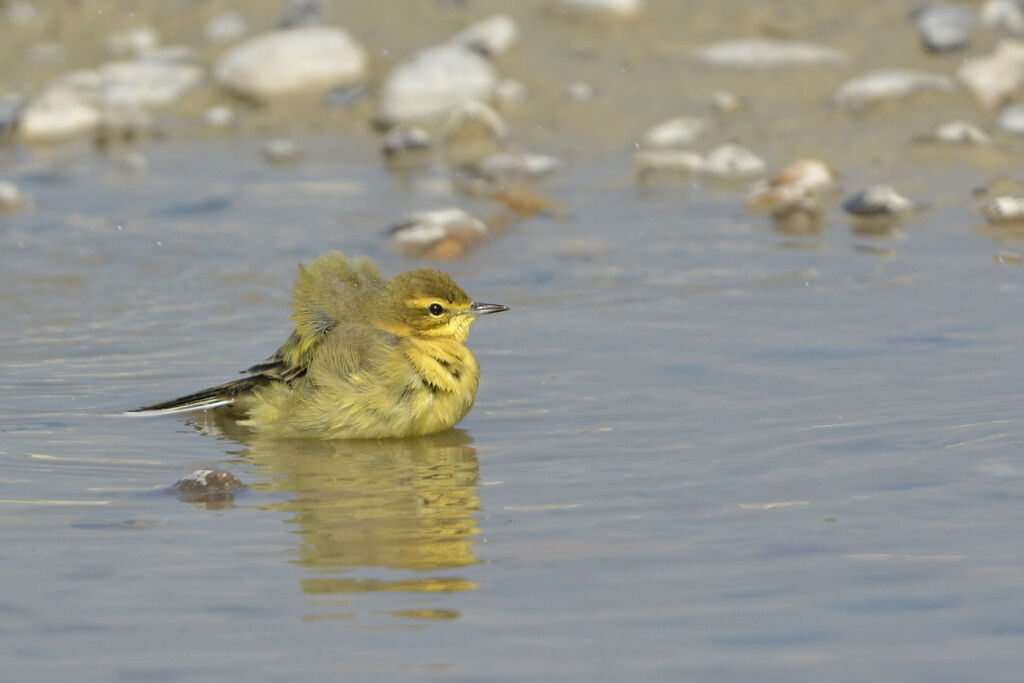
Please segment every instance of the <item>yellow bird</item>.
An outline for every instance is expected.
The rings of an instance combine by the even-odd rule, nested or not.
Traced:
[[[470,326],[478,316],[508,310],[507,306],[473,302],[450,276],[438,270],[421,269],[404,272],[384,281],[375,265],[365,257],[351,261],[334,251],[300,266],[294,289],[294,332],[275,354],[245,371],[247,377],[172,400],[142,407],[128,414],[168,414],[228,406],[242,417],[240,422],[267,436],[285,438],[302,437],[328,439],[397,438],[431,434],[451,428],[466,415],[474,403],[479,381],[479,365],[465,344]]]

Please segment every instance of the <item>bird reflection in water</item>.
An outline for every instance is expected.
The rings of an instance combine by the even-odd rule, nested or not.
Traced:
[[[478,585],[450,571],[477,563],[472,547],[479,530],[475,516],[480,504],[477,490],[479,473],[476,451],[467,432],[457,429],[419,438],[378,440],[268,440],[211,410],[190,417],[190,425],[204,433],[238,441],[247,447],[241,453],[267,480],[252,487],[258,490],[287,493],[288,500],[265,507],[290,513],[287,523],[295,525],[302,541],[296,562],[310,570],[301,587],[309,594],[324,595],[374,591],[443,592],[475,590]],[[390,571],[365,572],[358,569],[413,570],[400,576]]]

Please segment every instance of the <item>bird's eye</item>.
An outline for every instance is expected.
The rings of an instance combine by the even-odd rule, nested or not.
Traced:
[[[445,311],[442,305],[438,303],[432,303],[428,309],[431,314],[435,316],[439,316]]]

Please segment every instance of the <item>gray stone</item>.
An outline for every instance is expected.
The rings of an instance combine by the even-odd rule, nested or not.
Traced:
[[[851,196],[843,202],[842,209],[849,214],[862,217],[895,216],[904,215],[912,211],[917,207],[916,203],[900,194],[890,185],[879,184],[869,187]]]
[[[967,46],[972,31],[979,24],[979,17],[971,8],[953,4],[932,4],[920,8],[912,14],[923,42],[928,49],[936,52],[958,50]]]
[[[1024,136],[1024,105],[1012,105],[1002,109],[999,116],[998,123],[999,127],[1004,130],[1015,135]]]

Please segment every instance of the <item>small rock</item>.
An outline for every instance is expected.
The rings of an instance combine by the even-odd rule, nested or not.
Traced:
[[[1024,42],[1005,40],[999,43],[992,54],[966,61],[956,70],[956,77],[976,99],[979,103],[986,107],[994,107],[1008,100],[1024,83]]]
[[[842,209],[853,216],[868,217],[887,216],[891,217],[905,215],[918,208],[916,203],[898,193],[892,186],[881,184],[872,186],[851,196],[843,202]]]
[[[861,108],[885,100],[905,97],[921,91],[935,91],[948,92],[954,89],[953,83],[947,76],[922,71],[903,69],[882,69],[861,75],[842,84],[832,97],[833,104],[851,108]]]
[[[218,43],[234,41],[243,36],[248,30],[247,22],[240,13],[231,10],[222,12],[211,19],[204,27],[204,33],[208,41]]]
[[[942,124],[935,129],[930,138],[936,142],[949,144],[986,146],[994,144],[992,139],[979,127],[969,122],[960,120],[954,120]]]
[[[277,25],[279,29],[288,29],[316,24],[321,21],[324,13],[323,3],[319,0],[290,0],[278,20]]]
[[[21,110],[18,119],[17,129],[20,136],[26,140],[33,142],[46,142],[64,139],[95,130],[101,122],[101,113],[93,98],[77,89],[58,85],[50,87]]]
[[[1003,29],[1013,33],[1024,33],[1024,8],[1018,0],[989,0],[982,5],[980,12],[980,20],[982,24],[988,27]]]
[[[818,234],[823,231],[825,220],[825,211],[818,202],[811,198],[805,196],[777,206],[771,212],[774,227],[779,233],[794,235],[803,235]]]
[[[104,103],[124,107],[141,107],[164,106],[175,102],[202,80],[203,70],[197,65],[172,63],[139,59],[125,62],[110,62],[101,66],[98,72],[101,80],[99,93]]]
[[[840,51],[825,46],[802,42],[759,39],[718,42],[695,50],[693,54],[698,61],[712,65],[751,68],[763,68],[768,67],[842,64],[847,60],[846,55]]]
[[[748,196],[746,202],[747,207],[754,211],[777,211],[788,205],[799,206],[805,205],[817,195],[832,188],[835,181],[835,175],[831,168],[823,162],[815,159],[800,159],[792,163],[771,179],[755,184]]]
[[[202,504],[212,507],[222,507],[233,502],[234,494],[246,489],[245,484],[231,473],[221,470],[202,469],[194,471],[180,480],[170,487],[171,492],[178,494],[180,500],[185,502]]]
[[[230,50],[218,62],[214,71],[215,76],[222,85],[242,95],[259,100],[266,100],[306,91],[327,90],[336,87],[364,81],[367,74],[367,58],[364,50],[343,29],[327,27],[305,27],[265,34],[250,39]]]
[[[460,257],[465,249],[484,241],[488,235],[487,227],[483,222],[471,216],[461,209],[452,208],[440,210],[421,212],[409,215],[391,227],[388,232],[394,244],[404,253],[411,256],[426,256],[440,259]]]
[[[381,151],[385,158],[391,161],[412,155],[418,156],[421,161],[424,152],[428,151],[432,143],[430,135],[424,128],[401,124],[389,130],[383,137],[381,143]]]
[[[301,159],[304,153],[301,147],[293,141],[282,138],[269,140],[263,147],[262,154],[267,162],[276,165],[286,165],[295,163]]]
[[[576,82],[568,85],[565,90],[565,96],[570,100],[576,102],[587,102],[593,100],[596,95],[596,89],[592,84],[584,82]]]
[[[12,183],[5,181],[0,181],[0,211],[5,212],[12,212],[20,210],[25,207],[27,203],[25,198],[18,187]]]
[[[719,90],[712,93],[711,102],[712,108],[722,113],[734,113],[743,108],[743,102],[739,96],[731,92]]]
[[[994,197],[986,202],[982,207],[982,211],[989,222],[995,224],[1024,221],[1024,196],[1016,195],[1017,196],[1006,195]]]
[[[542,154],[523,152],[501,152],[490,155],[476,165],[477,170],[484,176],[495,182],[505,182],[511,179],[530,180],[542,178],[558,171],[563,165],[562,161],[552,156]]]
[[[595,15],[624,18],[635,16],[644,8],[645,4],[644,0],[558,0],[558,5],[560,9],[572,14]]]
[[[133,56],[144,50],[154,49],[158,44],[159,38],[155,30],[149,27],[136,27],[110,36],[106,42],[106,49],[109,54],[120,57],[127,56]]]
[[[496,152],[506,133],[505,124],[500,115],[487,105],[478,101],[466,101],[455,106],[449,114],[442,128],[442,134],[450,163],[457,164],[471,163]]]
[[[518,81],[510,79],[503,79],[497,85],[494,92],[493,98],[497,106],[505,110],[510,109],[526,100],[527,94],[527,89],[525,85]]]
[[[208,108],[203,115],[203,122],[207,127],[217,129],[224,129],[234,124],[235,120],[235,114],[233,108],[223,105],[218,105]]]
[[[998,119],[998,124],[1001,129],[1018,136],[1024,136],[1024,105],[1012,105],[1002,109]]]
[[[912,14],[922,39],[927,49],[936,52],[957,50],[966,47],[969,41],[970,34],[979,23],[979,18],[973,10],[965,6],[952,4],[929,4],[915,10]]]
[[[645,132],[640,140],[643,146],[650,148],[670,148],[687,146],[699,137],[710,125],[706,119],[687,116],[680,116],[662,122],[652,127]]]
[[[705,164],[704,157],[697,153],[685,150],[642,150],[634,155],[634,165],[638,174],[642,176],[653,173],[699,173],[703,171]]]
[[[708,175],[720,178],[730,178],[747,177],[762,174],[766,169],[766,163],[748,148],[731,143],[722,145],[709,152],[704,161],[703,172]]]
[[[520,32],[517,23],[507,15],[499,14],[478,22],[470,26],[455,37],[454,41],[487,57],[492,57],[502,54],[518,41]]]
[[[456,44],[446,44],[423,50],[396,67],[386,79],[379,97],[379,117],[387,124],[435,119],[445,114],[454,106],[468,100],[489,100],[496,86],[497,76],[492,66],[476,52]]]

